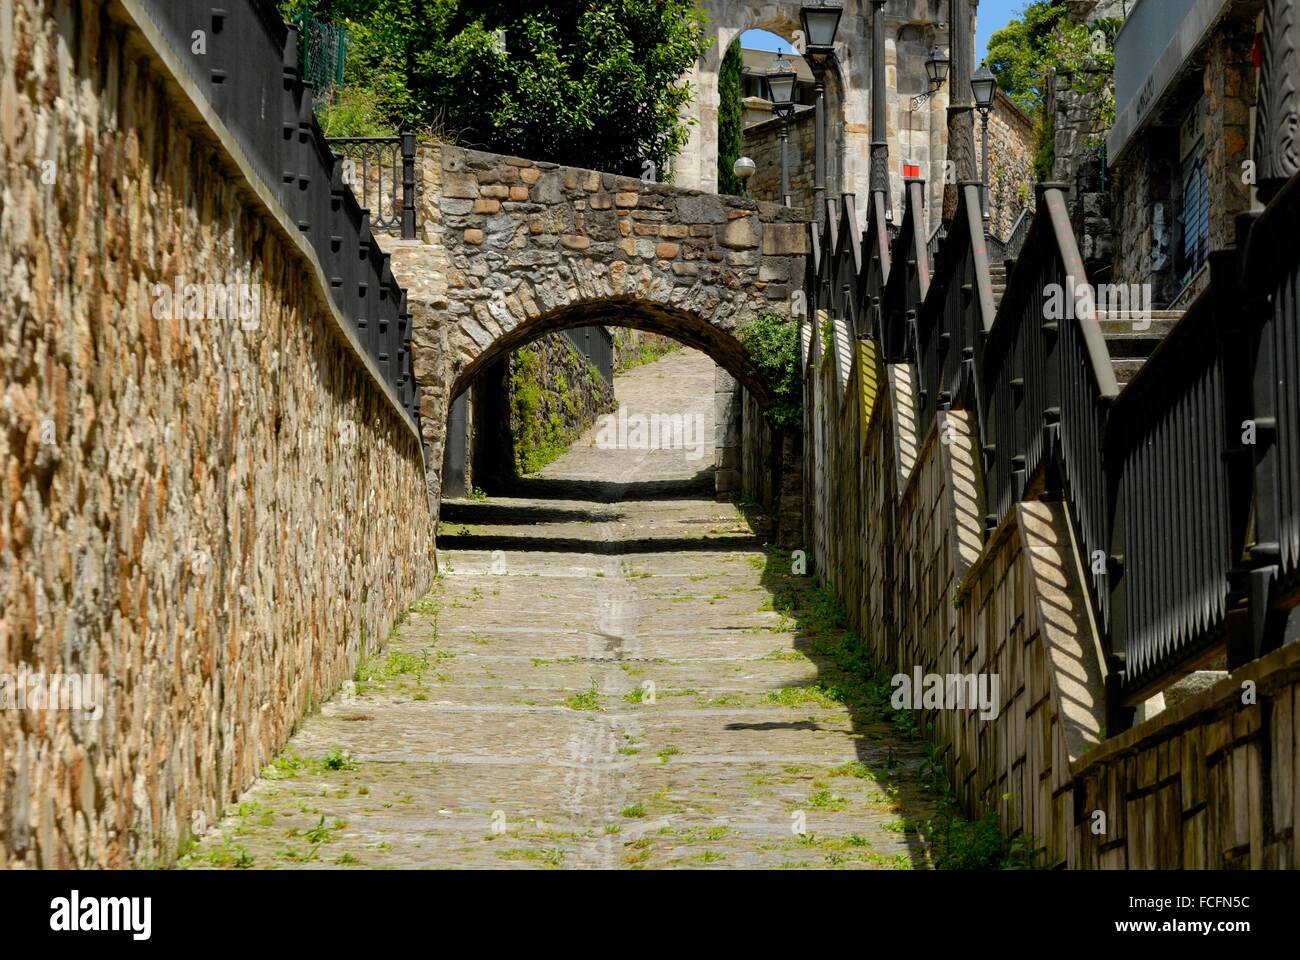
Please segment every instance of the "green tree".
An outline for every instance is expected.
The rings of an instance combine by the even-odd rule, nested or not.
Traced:
[[[704,18],[692,0],[553,0],[526,5],[514,0],[286,0],[287,11],[307,10],[322,19],[345,23],[350,37],[346,84],[368,91],[378,121],[394,128],[432,130],[450,140],[481,149],[635,175],[647,172],[646,160],[660,172],[685,143],[689,132],[680,112],[693,92],[680,78],[711,44]]]
[[[1019,17],[990,36],[987,51],[987,64],[997,78],[1000,89],[1020,107],[1035,117],[1039,114],[1044,104],[1048,72],[1051,65],[1055,33],[1067,9],[1048,0],[1028,4]]]
[[[727,50],[719,71],[718,146],[718,190],[720,194],[739,196],[744,194],[745,184],[734,172],[734,163],[743,153],[743,59],[739,40],[732,43]]]
[[[1044,110],[1049,84],[1054,76],[1080,95],[1095,109],[1099,128],[1108,128],[1114,123],[1114,40],[1122,20],[1105,18],[1084,22],[1071,21],[1066,6],[1054,0],[1036,0],[1025,7],[1019,18],[993,34],[988,43],[988,65],[997,78],[1000,88],[1037,123],[1036,175],[1041,179],[1050,179],[1054,162],[1054,118]]]

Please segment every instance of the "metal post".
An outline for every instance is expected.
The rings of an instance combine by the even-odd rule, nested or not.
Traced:
[[[815,223],[820,223],[824,213],[826,188],[825,180],[826,166],[826,145],[825,88],[825,63],[818,58],[810,58],[810,65],[814,73],[815,83],[815,160],[814,205],[813,218]]]
[[[989,151],[988,128],[990,110],[981,110],[982,138],[982,172],[981,176],[982,188],[981,192],[983,221],[985,234],[988,235],[990,224],[990,194]]]
[[[415,198],[415,169],[416,139],[413,133],[402,134],[401,143],[403,170],[403,197],[401,234],[403,239],[415,239],[416,233]]]
[[[944,220],[955,218],[959,194],[958,183],[976,180],[976,159],[974,153],[973,94],[971,89],[973,46],[970,29],[970,0],[950,0],[950,98],[948,110],[949,143],[947,156],[952,163],[952,183],[945,183]]]
[[[786,111],[781,111],[780,160],[781,182],[780,189],[783,206],[791,207],[791,198],[789,185],[788,154],[789,119]]]
[[[885,39],[883,11],[885,0],[873,0],[872,25],[872,107],[871,118],[872,130],[870,178],[872,192],[883,192],[886,197],[886,209],[889,209],[889,153],[886,125]]]

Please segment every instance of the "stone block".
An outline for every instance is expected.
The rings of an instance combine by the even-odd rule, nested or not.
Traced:
[[[444,172],[442,190],[445,198],[476,200],[479,196],[479,186],[477,177],[468,173]]]
[[[787,256],[807,254],[807,227],[800,223],[777,223],[765,225],[762,232],[762,253],[766,256]]]
[[[732,250],[744,250],[753,249],[759,246],[762,230],[756,217],[748,216],[741,219],[736,219],[727,224],[721,240],[722,245]]]

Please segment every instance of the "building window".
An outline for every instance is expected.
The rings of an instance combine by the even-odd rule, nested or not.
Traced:
[[[1203,98],[1189,113],[1180,132],[1181,214],[1179,224],[1181,240],[1178,250],[1180,287],[1185,287],[1207,261],[1209,249],[1209,191],[1206,148],[1204,132],[1205,102]]]

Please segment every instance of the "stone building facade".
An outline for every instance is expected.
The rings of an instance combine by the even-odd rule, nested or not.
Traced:
[[[1251,159],[1251,126],[1257,80],[1253,57],[1263,0],[1194,3],[1184,29],[1171,39],[1167,52],[1144,76],[1128,82],[1128,88],[1141,79],[1140,93],[1129,98],[1119,89],[1117,123],[1106,139],[1118,234],[1114,246],[1114,277],[1122,283],[1151,285],[1155,306],[1184,307],[1208,286],[1208,253],[1231,246],[1236,237],[1236,216],[1251,209],[1255,201],[1248,164]],[[1141,0],[1117,42],[1117,58],[1142,41],[1143,15],[1157,16],[1150,0]],[[1167,77],[1163,61],[1175,52],[1177,71]],[[1201,23],[1203,18],[1206,31],[1194,45],[1186,40]]]

